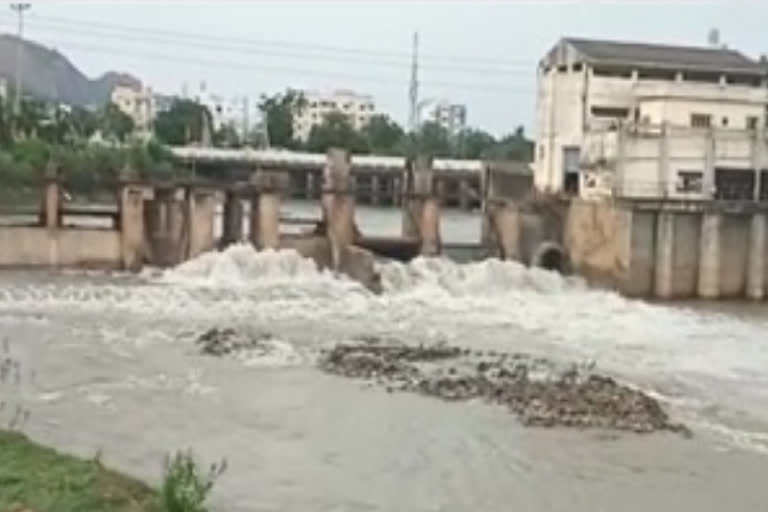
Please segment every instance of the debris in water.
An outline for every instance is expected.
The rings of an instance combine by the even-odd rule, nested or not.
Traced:
[[[201,354],[219,357],[226,356],[233,356],[241,360],[248,366],[284,366],[298,364],[302,359],[290,344],[276,339],[269,333],[260,332],[253,334],[246,334],[229,327],[225,328],[213,327],[196,337],[195,343],[200,346]]]
[[[657,400],[638,390],[617,382],[612,378],[594,373],[594,363],[584,366],[574,365],[564,370],[558,370],[552,361],[519,353],[509,354],[490,352],[471,358],[472,351],[440,344],[412,346],[395,343],[381,344],[367,339],[361,343],[339,344],[320,354],[319,367],[326,372],[343,376],[377,382],[389,392],[406,391],[427,395],[450,401],[462,401],[477,398],[508,407],[526,426],[593,428],[612,429],[642,433],[664,430],[690,435],[690,431],[683,425],[672,422]]]

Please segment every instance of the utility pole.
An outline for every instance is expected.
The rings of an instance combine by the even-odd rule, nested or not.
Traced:
[[[16,71],[14,107],[14,113],[17,118],[20,114],[20,105],[22,90],[23,56],[23,13],[31,7],[30,3],[17,2],[10,4],[11,9],[17,12],[18,20],[17,47],[16,56]]]
[[[409,129],[412,133],[416,133],[418,126],[418,112],[419,108],[418,103],[418,47],[419,41],[418,32],[413,32],[412,53],[411,74],[409,92]]]
[[[248,142],[249,130],[249,99],[247,95],[242,98],[243,110],[243,127],[242,144],[246,146]]]

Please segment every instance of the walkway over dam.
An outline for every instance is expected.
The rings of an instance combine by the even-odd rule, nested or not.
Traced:
[[[356,221],[357,186],[350,156],[344,150],[329,150],[320,175],[320,215],[316,218],[281,218],[280,201],[289,195],[292,173],[283,169],[252,167],[248,179],[223,185],[197,181],[154,183],[136,181],[130,169],[125,169],[112,205],[96,208],[70,205],[62,200],[62,184],[52,164],[43,187],[41,207],[32,211],[35,220],[0,226],[0,267],[91,267],[136,270],[144,265],[173,266],[207,251],[220,249],[235,243],[248,242],[258,249],[294,249],[320,266],[345,274],[377,292],[380,285],[374,262],[377,256],[406,260],[419,256],[449,255],[452,247],[443,243],[438,176],[432,159],[424,155],[408,161],[400,174],[390,171],[403,185],[398,194],[402,220],[400,237],[377,237],[361,232]],[[759,300],[768,295],[768,201],[657,200],[623,198],[601,201],[537,195],[527,188],[530,176],[499,165],[485,164],[479,176],[482,225],[478,242],[461,247],[484,257],[491,256],[567,273],[572,271],[631,296],[663,298],[748,298]],[[109,219],[105,227],[87,227],[66,222],[76,215]],[[14,213],[1,204],[0,214]]]
[[[290,176],[285,196],[295,198],[316,199],[320,197],[322,174],[327,159],[324,154],[275,149],[258,150],[252,149],[231,149],[196,147],[171,147],[170,150],[180,165],[194,169],[195,173],[217,181],[231,182],[247,178],[255,167],[285,172]],[[351,155],[350,170],[355,187],[357,201],[362,204],[379,205],[400,205],[401,177],[407,163],[406,157],[374,155]],[[432,168],[436,181],[437,193],[443,206],[456,207],[466,210],[481,207],[480,182],[482,173],[487,164],[481,160],[455,159],[437,159],[432,161]],[[517,163],[518,172],[531,172],[527,164]]]

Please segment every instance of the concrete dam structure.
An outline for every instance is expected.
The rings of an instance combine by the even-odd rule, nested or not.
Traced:
[[[248,181],[220,187],[198,182],[142,183],[132,179],[130,170],[125,171],[118,190],[116,207],[79,207],[64,203],[54,165],[48,171],[40,209],[28,212],[37,216],[37,221],[0,226],[0,267],[85,267],[136,270],[145,265],[171,267],[204,253],[246,240],[259,250],[293,249],[319,266],[346,274],[378,292],[379,281],[374,262],[377,256],[405,261],[417,257],[450,254],[456,247],[443,243],[440,218],[442,201],[433,159],[422,155],[406,163],[399,176],[402,225],[400,236],[378,237],[361,232],[355,218],[356,191],[350,155],[342,150],[329,150],[322,173],[320,218],[281,218],[280,205],[291,187],[289,171],[256,168]],[[594,200],[537,195],[530,190],[530,177],[514,166],[485,162],[479,177],[483,221],[478,242],[460,247],[482,257],[497,257],[568,274],[574,272],[595,283],[634,297],[677,298],[764,298],[768,289],[766,205],[758,201]],[[78,216],[109,218],[109,225],[96,227],[68,224],[67,219]],[[286,223],[303,226],[299,232],[286,232]],[[216,236],[219,221],[221,236]]]

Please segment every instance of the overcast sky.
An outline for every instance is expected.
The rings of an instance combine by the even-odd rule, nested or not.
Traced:
[[[717,26],[725,43],[753,57],[768,52],[768,2],[645,1],[641,2],[467,1],[303,1],[139,1],[98,2],[32,1],[24,35],[58,49],[90,77],[109,70],[128,71],[161,92],[179,93],[185,80],[192,89],[204,80],[209,88],[227,96],[282,91],[285,87],[348,88],[374,95],[378,108],[403,124],[407,118],[412,33],[418,31],[420,39],[420,98],[445,98],[468,105],[469,124],[501,135],[520,124],[533,131],[536,62],[562,35],[703,45],[709,29]],[[0,16],[3,31],[16,32],[14,14],[9,9]]]

